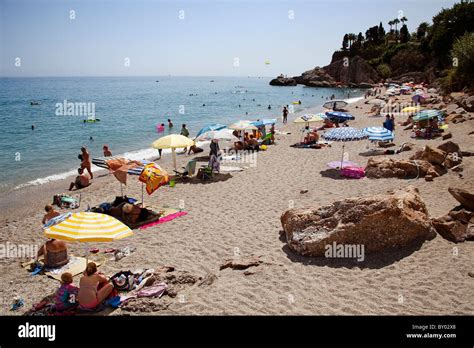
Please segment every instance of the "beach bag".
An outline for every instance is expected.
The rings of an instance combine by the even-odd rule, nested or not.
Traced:
[[[115,289],[119,291],[128,291],[132,290],[135,286],[135,276],[132,272],[128,271],[120,271],[114,275],[110,278]]]

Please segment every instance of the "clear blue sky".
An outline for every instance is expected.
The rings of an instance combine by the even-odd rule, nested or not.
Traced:
[[[376,0],[248,1],[243,0],[219,1],[95,0],[0,0],[0,76],[133,76],[143,75],[274,76],[280,73],[296,75],[317,65],[323,66],[329,63],[332,52],[340,47],[344,33],[361,31],[364,35],[367,28],[382,22],[388,31],[388,20],[397,17],[400,9],[408,19],[407,25],[412,33],[421,21],[431,22],[432,17],[443,8],[451,7],[455,0],[406,0],[398,1]],[[21,58],[21,67],[15,67],[15,57]],[[234,58],[239,58],[240,67],[234,67]],[[76,18],[70,20],[70,10],[74,10]],[[129,67],[123,66],[127,57],[131,60]],[[294,19],[289,18],[289,11],[293,11]],[[179,19],[181,9],[185,19]]]

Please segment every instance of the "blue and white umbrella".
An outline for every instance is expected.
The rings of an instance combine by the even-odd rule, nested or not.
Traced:
[[[369,140],[374,141],[388,141],[393,140],[394,136],[393,132],[383,127],[368,127],[363,129],[363,132],[367,135]]]
[[[349,127],[341,127],[337,128],[334,128],[327,131],[321,136],[326,140],[339,141],[347,141],[360,140],[366,138],[367,136],[363,131],[355,128]]]
[[[251,124],[257,127],[258,127],[275,124],[277,123],[277,120],[275,119],[264,119],[260,120],[251,122]]]
[[[198,132],[195,138],[199,137],[202,134],[207,132],[212,131],[218,130],[226,128],[226,126],[221,124],[213,124],[204,127]]]
[[[328,111],[330,112],[326,112],[326,116],[332,120],[336,120],[338,122],[343,122],[349,120],[354,120],[355,118],[354,116],[349,113],[345,112],[333,111]]]
[[[327,131],[321,136],[326,140],[339,141],[343,141],[342,151],[341,164],[340,168],[343,169],[345,141],[352,141],[361,140],[368,137],[362,130],[350,127],[340,127],[338,128],[334,128]]]

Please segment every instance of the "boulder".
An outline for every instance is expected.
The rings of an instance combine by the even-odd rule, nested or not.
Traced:
[[[448,141],[438,146],[437,149],[438,149],[445,152],[446,153],[458,153],[458,155],[461,155],[460,148],[458,144],[451,141]]]
[[[470,112],[474,112],[474,95],[469,96],[465,97],[462,104],[465,109]]]
[[[453,134],[452,136],[452,133],[448,132],[450,133],[446,133],[442,135],[442,139],[444,140],[452,138]]]
[[[446,115],[445,122],[450,123],[448,122],[452,122],[454,123],[455,121],[464,120],[464,117],[461,115],[455,114],[451,114],[447,116]]]
[[[336,81],[323,69],[319,67],[315,67],[314,69],[306,71],[300,76],[293,77],[298,84],[301,84],[313,87],[336,87]]]
[[[423,151],[421,159],[427,161],[432,164],[442,164],[444,161],[446,157],[446,152],[438,148],[433,148],[427,145],[426,145]]]
[[[458,108],[455,110],[454,111],[455,114],[466,115],[467,113],[467,112],[464,108],[460,107],[461,108]]]
[[[465,208],[471,211],[474,211],[474,194],[471,193],[464,189],[458,188],[449,187],[448,190],[451,195]]]
[[[329,246],[336,244],[348,246],[363,245],[365,253],[372,253],[407,246],[416,241],[421,241],[433,236],[433,230],[427,212],[426,207],[419,194],[418,189],[410,186],[402,190],[393,191],[386,194],[381,194],[364,197],[350,198],[335,202],[327,206],[286,210],[281,217],[281,222],[286,235],[288,245],[293,251],[306,256],[324,256]]]
[[[459,108],[459,105],[454,103],[452,104],[447,105],[445,110],[448,115],[453,114],[455,110]]]
[[[287,78],[280,76],[276,78],[271,80],[269,84],[275,86],[296,86],[297,84],[295,79],[291,78]]]
[[[441,217],[432,219],[432,225],[440,235],[446,239],[456,243],[474,239],[474,212],[463,209],[457,209],[455,208],[446,215]]]
[[[441,169],[434,166],[426,160],[408,160],[402,159],[380,158],[370,158],[365,169],[365,175],[369,178],[390,178],[394,177],[402,179],[406,178],[425,177],[426,175],[430,175],[434,178],[439,176],[444,173]]]

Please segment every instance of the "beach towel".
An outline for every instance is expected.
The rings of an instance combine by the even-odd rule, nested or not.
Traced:
[[[167,289],[167,284],[165,283],[160,283],[158,284],[154,284],[150,286],[144,287],[140,290],[136,291],[133,291],[125,295],[121,295],[120,300],[121,304],[133,298],[148,297],[159,297],[159,298],[164,294]]]
[[[162,214],[159,218],[159,219],[142,225],[138,228],[143,229],[144,229],[160,224],[173,220],[181,216],[187,215],[188,213],[179,209],[168,207],[160,207],[156,206],[154,207],[147,207],[147,209],[151,209],[154,211],[159,212]]]
[[[341,171],[341,176],[343,176],[349,178],[359,179],[364,177],[365,175],[365,173],[364,168],[358,167],[344,167]]]
[[[67,272],[71,273],[73,277],[80,274],[85,270],[86,266],[86,259],[82,257],[78,257],[76,256],[70,255],[68,264],[65,265],[59,268],[53,269],[49,269],[44,267],[43,259],[39,259],[38,261],[41,265],[43,269],[45,275],[54,279],[60,281],[62,273]],[[22,264],[22,268],[27,268],[31,265],[35,263],[35,259]],[[94,261],[98,268],[103,262],[103,260],[95,260],[97,259],[91,260],[89,257],[88,261]]]

